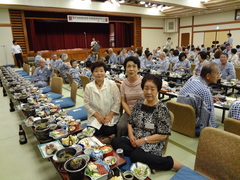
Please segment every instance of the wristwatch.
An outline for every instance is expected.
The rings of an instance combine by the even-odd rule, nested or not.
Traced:
[[[146,136],[144,139],[147,144],[148,142],[148,140]]]

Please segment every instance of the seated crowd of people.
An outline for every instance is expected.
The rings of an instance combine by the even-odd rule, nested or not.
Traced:
[[[158,94],[162,87],[162,80],[158,75],[148,74],[143,77],[139,74],[140,69],[150,69],[158,71],[168,71],[171,63],[175,63],[171,71],[178,73],[190,73],[191,64],[196,64],[193,75],[184,85],[179,92],[179,96],[183,96],[187,94],[192,94],[195,102],[202,101],[201,106],[205,109],[204,114],[199,115],[196,119],[196,127],[202,129],[207,126],[218,128],[215,117],[214,108],[214,102],[218,100],[217,98],[212,96],[209,85],[217,83],[218,79],[222,79],[227,80],[236,79],[236,74],[234,66],[239,66],[239,47],[229,49],[228,43],[225,48],[212,46],[209,50],[209,48],[190,46],[186,48],[166,49],[161,50],[160,46],[151,53],[147,48],[144,53],[139,49],[131,50],[127,51],[124,47],[118,54],[114,53],[112,48],[105,51],[106,57],[101,59],[99,54],[94,52],[90,53],[85,62],[85,68],[79,71],[78,66],[78,62],[74,59],[70,60],[70,64],[65,62],[68,58],[67,54],[62,54],[58,60],[56,54],[52,54],[52,59],[46,67],[46,62],[41,56],[40,51],[35,59],[39,66],[34,73],[32,80],[37,87],[43,87],[47,85],[48,78],[52,76],[53,68],[57,69],[62,73],[65,80],[67,82],[66,72],[69,72],[73,79],[81,86],[80,74],[88,76],[92,81],[86,85],[84,96],[84,103],[88,116],[88,126],[95,128],[95,136],[100,137],[105,137],[109,139],[114,149],[123,148],[125,156],[129,156],[132,162],[142,162],[147,164],[152,168],[162,170],[168,170],[172,169],[179,170],[183,165],[170,156],[164,157],[162,155],[166,138],[171,134],[171,120],[170,113],[165,104],[158,99]],[[120,89],[115,82],[106,78],[106,74],[107,68],[106,64],[116,64],[123,65],[127,78],[123,80]],[[240,120],[240,115],[239,102],[236,101],[230,111],[229,116]],[[124,111],[120,112],[121,105]]]

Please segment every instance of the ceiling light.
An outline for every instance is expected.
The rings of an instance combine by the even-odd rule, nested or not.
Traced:
[[[119,3],[125,3],[125,0],[119,0]]]
[[[145,1],[140,1],[141,6],[142,5],[145,4]]]

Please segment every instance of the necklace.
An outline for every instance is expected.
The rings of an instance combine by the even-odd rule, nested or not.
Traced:
[[[99,85],[96,81],[95,83],[97,86],[97,87],[101,88],[104,82],[103,80]]]

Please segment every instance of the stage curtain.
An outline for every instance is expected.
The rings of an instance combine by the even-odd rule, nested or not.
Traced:
[[[131,47],[129,46],[133,45],[133,24],[121,23],[115,23],[115,47]]]
[[[65,21],[61,21],[39,20],[27,20],[28,30],[28,37],[32,39],[29,39],[30,49],[35,51],[42,50],[57,50],[62,49],[85,48],[90,48],[90,44],[93,37],[97,40],[102,47],[109,47],[109,24],[101,24],[79,23],[69,23]]]

